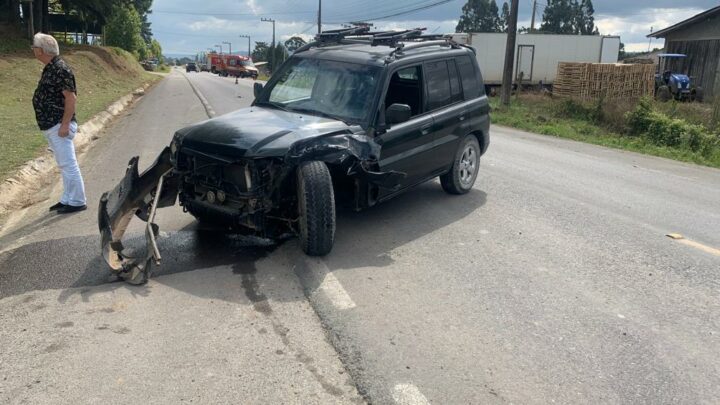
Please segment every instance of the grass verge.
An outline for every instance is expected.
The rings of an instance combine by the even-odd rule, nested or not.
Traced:
[[[493,109],[491,115],[492,123],[541,134],[554,136],[609,147],[713,167],[720,168],[720,146],[709,153],[701,153],[681,145],[673,146],[660,145],[644,136],[632,135],[625,113],[636,108],[638,102],[609,103],[605,106],[595,106],[564,100],[559,100],[536,94],[525,94],[518,97],[513,97],[510,107],[501,106],[499,98],[492,98],[490,102]],[[710,107],[698,104],[673,105],[669,103],[652,103],[657,111],[670,117],[683,116],[691,123],[697,125],[706,125],[707,115],[702,112]]]
[[[32,101],[33,94],[44,66],[34,58],[30,50],[30,41],[22,39],[3,40],[0,43],[0,110],[2,117],[0,121],[0,181],[4,180],[23,163],[36,157],[47,148],[47,142],[36,124]],[[146,73],[131,55],[121,49],[89,46],[61,46],[61,55],[69,64],[75,73],[78,91],[77,119],[82,123],[106,108],[119,98],[146,83],[162,79],[157,75]]]

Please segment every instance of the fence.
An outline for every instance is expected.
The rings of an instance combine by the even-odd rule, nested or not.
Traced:
[[[560,62],[558,66],[557,75],[553,88],[553,93],[560,96],[576,98],[585,100],[608,99],[633,99],[645,96],[652,96],[654,92],[654,84],[655,64],[619,64]]]

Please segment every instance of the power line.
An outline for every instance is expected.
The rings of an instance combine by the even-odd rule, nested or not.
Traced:
[[[212,16],[252,16],[254,17],[259,16],[282,15],[314,14],[314,11],[288,12],[264,13],[238,13],[216,12],[204,12],[186,11],[164,10],[153,10],[152,14],[160,13],[161,14],[168,14],[189,15]]]
[[[349,19],[354,21],[363,20],[362,15],[368,13],[364,10],[370,10],[371,13],[375,15],[381,15],[404,11],[408,9],[408,7],[422,7],[431,4],[438,0],[423,0],[419,1],[412,1],[408,3],[400,5],[396,1],[393,6],[387,8],[367,6],[361,11],[353,11],[345,13],[334,14],[332,19],[341,20]]]
[[[440,1],[437,1],[433,3],[423,6],[417,7],[407,10],[391,14],[380,16],[373,17],[369,18],[362,18],[361,21],[369,21],[380,20],[397,16],[404,15],[431,8],[454,1],[459,1],[457,0],[444,0]],[[343,22],[325,22],[331,24],[340,24]]]

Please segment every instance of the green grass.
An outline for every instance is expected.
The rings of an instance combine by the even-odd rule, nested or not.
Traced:
[[[36,124],[32,102],[32,97],[44,66],[34,58],[29,48],[30,42],[26,40],[15,40],[7,41],[3,39],[0,43],[0,125],[0,181],[6,178],[23,163],[36,157],[47,148],[47,143]],[[116,48],[104,48],[85,46],[62,47],[61,54],[74,70],[78,89],[77,119],[82,123],[106,108],[117,99],[147,82],[159,80],[159,76],[146,73],[129,53]]]
[[[685,149],[657,145],[644,138],[635,136],[629,136],[624,125],[624,119],[622,111],[614,111],[612,116],[604,118],[606,122],[598,122],[587,115],[564,113],[558,101],[545,96],[531,95],[524,95],[519,98],[513,97],[510,107],[501,106],[499,98],[491,98],[491,104],[492,108],[491,119],[494,124],[502,125],[532,132],[630,151],[713,167],[720,168],[720,150],[708,156]],[[699,119],[706,120],[705,116],[699,113],[689,113],[708,106],[681,106],[686,112],[687,116],[697,115]],[[666,105],[658,107],[660,111],[671,106]],[[630,109],[629,105],[621,107]]]

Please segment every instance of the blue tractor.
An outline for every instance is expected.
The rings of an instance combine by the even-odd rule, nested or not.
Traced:
[[[655,94],[657,99],[661,101],[667,101],[671,99],[687,101],[702,101],[703,95],[702,88],[696,87],[692,81],[692,78],[685,74],[679,73],[675,73],[668,68],[672,61],[682,59],[688,56],[684,54],[659,54],[658,72],[655,75]]]

